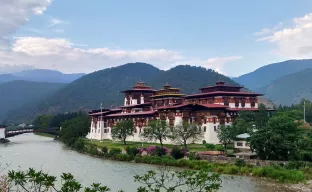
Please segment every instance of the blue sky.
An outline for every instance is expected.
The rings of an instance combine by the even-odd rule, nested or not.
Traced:
[[[248,0],[230,1],[221,0],[217,1],[199,0],[193,1],[179,0],[160,0],[154,1],[134,0],[130,1],[122,0],[94,0],[90,1],[82,0],[55,0],[51,2],[47,0],[38,0],[37,8],[43,9],[39,14],[32,9],[26,16],[26,22],[19,22],[16,28],[0,35],[10,37],[9,45],[6,51],[12,54],[11,58],[2,59],[4,67],[25,65],[26,67],[56,69],[67,73],[76,72],[89,72],[130,62],[139,61],[148,62],[162,69],[168,69],[179,64],[187,64],[212,68],[224,74],[231,76],[237,76],[254,70],[264,65],[289,59],[304,59],[312,57],[312,40],[310,36],[312,21],[312,0],[290,0],[286,2],[281,0],[273,0],[252,1]],[[20,0],[25,2],[25,8],[28,0]],[[7,17],[15,17],[10,13]],[[18,5],[19,9],[24,5]],[[45,5],[40,3],[46,1]]]

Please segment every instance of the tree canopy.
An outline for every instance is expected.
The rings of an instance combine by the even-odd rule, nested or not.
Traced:
[[[111,134],[114,139],[121,139],[124,143],[126,146],[126,140],[128,136],[132,136],[134,131],[134,124],[132,120],[124,120],[117,122],[117,123],[111,130]]]
[[[143,131],[142,136],[147,139],[150,140],[156,140],[160,142],[161,146],[163,146],[163,142],[168,139],[172,137],[172,133],[169,125],[167,121],[161,120],[154,120],[150,122],[149,121],[149,125],[143,129]]]

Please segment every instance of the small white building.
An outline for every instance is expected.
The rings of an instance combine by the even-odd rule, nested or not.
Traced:
[[[252,152],[250,146],[249,142],[247,140],[250,136],[250,134],[246,133],[235,136],[237,139],[238,140],[234,141],[234,147],[238,152],[233,154],[237,157],[235,158],[240,158],[249,159],[254,158],[256,155],[256,153]]]

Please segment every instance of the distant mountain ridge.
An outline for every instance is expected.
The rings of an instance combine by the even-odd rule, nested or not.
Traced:
[[[233,78],[232,79],[240,84],[245,86],[247,88],[252,90],[256,90],[260,88],[268,85],[275,80],[284,76],[287,75],[298,72],[305,69],[310,68],[312,67],[312,59],[309,59],[305,60],[290,60],[282,62],[270,64],[265,66],[261,67],[254,71],[246,74],[239,77]]]
[[[295,73],[283,76],[273,81],[268,85],[257,89],[255,90],[264,93],[267,98],[271,100],[275,103],[277,104],[288,105],[294,104],[299,102],[303,99],[307,99],[312,101],[312,65],[311,68],[308,68]]]
[[[52,83],[34,82],[18,80],[17,81],[13,81],[2,83],[0,85],[0,116],[6,115],[8,111],[15,109],[18,110],[29,110],[26,108],[20,108],[28,103],[35,102],[39,102],[65,85],[60,83]]]
[[[69,83],[85,75],[84,73],[70,74],[65,74],[58,71],[42,69],[34,69],[30,70],[27,70],[19,72],[8,74],[0,74],[0,82],[7,82],[17,80],[31,81],[38,82],[62,83]]]
[[[213,85],[218,81],[223,81],[230,85],[239,85],[231,79],[210,69],[185,65],[183,66],[177,66],[167,71],[161,70],[149,64],[143,63],[129,63],[121,66],[106,69],[88,74],[63,87],[52,95],[41,102],[37,105],[28,106],[28,111],[22,110],[12,110],[7,115],[7,120],[14,121],[28,121],[41,114],[52,114],[72,111],[97,109],[102,102],[104,107],[117,107],[123,104],[123,98],[124,96],[120,91],[131,88],[137,81],[141,80],[145,81],[147,85],[151,86],[156,89],[162,88],[164,84],[168,83],[175,87],[181,88],[181,93],[189,94],[199,92],[198,88],[205,86]]]

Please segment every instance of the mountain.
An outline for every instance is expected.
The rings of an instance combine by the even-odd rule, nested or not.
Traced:
[[[69,83],[81,77],[86,74],[81,73],[73,74],[65,74],[58,71],[42,69],[36,69],[32,70],[27,70],[10,74],[1,74],[0,77],[0,82],[7,82],[15,80],[21,80],[38,82],[42,82],[61,83]]]
[[[277,104],[288,105],[294,104],[300,102],[303,98],[307,99],[312,100],[312,68],[309,68],[292,74],[286,75],[275,80],[268,85],[257,89],[256,91],[264,93],[266,97],[273,101],[273,102]]]
[[[243,85],[249,89],[254,90],[254,91],[258,88],[260,88],[268,85],[273,81],[277,79],[286,75],[301,71],[301,70],[312,67],[312,59],[308,59],[310,60],[290,60],[278,63],[270,64],[262,67],[252,72],[233,79],[235,81],[242,85]]]
[[[151,65],[143,63],[131,63],[103,70],[88,74],[65,86],[54,94],[43,101],[39,105],[27,106],[28,110],[14,110],[8,113],[8,120],[15,121],[25,121],[31,119],[40,114],[49,113],[56,113],[81,110],[89,110],[99,108],[101,102],[104,107],[119,106],[123,104],[123,98],[124,96],[120,91],[127,89],[133,86],[137,81],[141,80],[145,81],[148,85],[152,86],[157,89],[162,88],[165,83],[169,83],[174,87],[179,87],[183,93],[193,93],[198,92],[198,88],[209,85],[214,85],[216,81],[224,81],[228,84],[233,85],[238,85],[238,84],[226,76],[216,73],[215,71],[199,67],[185,66],[177,66],[167,71],[163,71]]]
[[[49,95],[55,92],[65,85],[64,84],[56,83],[51,83],[33,82],[17,80],[17,81],[6,82],[0,84],[0,116],[4,116],[8,111],[13,109],[28,110],[26,109],[20,109],[22,106],[28,104],[26,103],[34,102],[38,102],[45,98]]]

